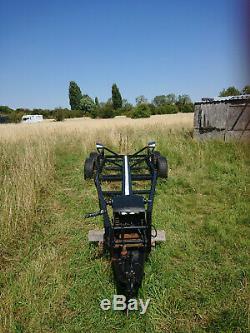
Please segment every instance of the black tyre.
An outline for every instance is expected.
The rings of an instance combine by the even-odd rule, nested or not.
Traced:
[[[158,159],[161,155],[159,151],[154,151],[152,154],[152,161],[155,166],[157,166],[157,163]]]
[[[90,152],[89,157],[95,159],[93,160],[97,160],[97,159],[99,156],[100,155],[96,152]]]
[[[102,164],[102,155],[96,152],[91,152],[89,156],[91,158],[95,161],[95,164],[96,168]]]
[[[161,178],[168,178],[168,166],[167,159],[165,157],[161,156],[159,156],[157,160],[157,164],[158,176]]]
[[[84,180],[93,178],[95,165],[95,160],[92,158],[90,157],[86,159],[84,165]]]

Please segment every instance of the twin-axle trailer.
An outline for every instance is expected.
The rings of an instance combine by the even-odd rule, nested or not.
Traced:
[[[91,152],[84,164],[84,179],[94,179],[95,185],[97,190],[100,210],[95,213],[89,213],[85,217],[95,217],[101,215],[103,218],[104,226],[104,230],[90,230],[88,237],[90,242],[97,242],[102,246],[104,250],[109,252],[111,260],[118,293],[126,296],[127,299],[137,296],[144,274],[144,263],[155,243],[165,240],[165,232],[161,230],[156,230],[152,223],[152,214],[157,178],[168,178],[168,166],[167,159],[155,150],[155,142],[149,142],[147,146],[131,155],[125,155],[119,154],[106,147],[101,144],[96,144],[97,152]]]

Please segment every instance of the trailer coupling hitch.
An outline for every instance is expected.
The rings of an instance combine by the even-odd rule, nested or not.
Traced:
[[[104,214],[105,212],[105,210],[99,210],[101,211],[86,214],[85,216],[84,214],[84,218],[90,218],[100,216]]]

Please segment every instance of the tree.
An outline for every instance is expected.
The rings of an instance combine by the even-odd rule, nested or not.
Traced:
[[[93,100],[87,95],[83,95],[83,96],[80,101],[80,110],[82,110],[85,114],[89,113],[93,112],[92,111],[96,106]]]
[[[236,87],[232,86],[228,87],[227,89],[223,89],[219,94],[220,97],[234,96],[238,95],[242,94],[241,93]]]
[[[145,97],[144,95],[139,95],[141,96],[136,97],[135,101],[136,99],[136,105],[145,104],[149,103],[148,102],[148,101]]]
[[[80,102],[82,98],[82,94],[80,89],[76,82],[72,81],[70,81],[69,88],[69,103],[71,107],[71,110],[79,110],[80,108]]]
[[[127,99],[122,99],[122,105],[123,109],[125,107],[127,107],[127,105],[131,105],[130,104]]]
[[[166,96],[164,95],[157,95],[159,96],[155,96],[152,102],[153,102],[153,104],[157,107],[161,106],[162,105],[166,104]]]
[[[10,112],[15,111],[7,106],[0,106],[0,112],[5,113],[12,113]]]
[[[133,109],[133,105],[130,103],[125,99],[122,100],[122,105],[121,114],[125,115],[126,114],[131,110]]]
[[[185,104],[189,104],[192,103],[191,98],[190,99],[189,95],[185,94],[181,95],[179,95],[177,100],[177,104],[181,105]]]
[[[171,94],[167,94],[166,97],[166,103],[169,104],[175,104],[177,100],[176,97],[177,96],[173,93],[169,93]]]
[[[250,94],[250,85],[247,85],[242,89],[242,93],[243,95]]]
[[[109,104],[107,105],[113,106],[112,99],[113,98],[109,98],[106,102],[105,104],[104,102],[104,105]]]
[[[99,97],[95,97],[95,104],[98,108],[100,105],[98,98]]]
[[[118,88],[116,84],[113,84],[112,87],[112,98],[113,108],[116,110],[122,107],[122,97]]]

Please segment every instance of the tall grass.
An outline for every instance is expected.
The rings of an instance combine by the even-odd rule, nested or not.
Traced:
[[[247,330],[248,251],[249,213],[248,202],[249,170],[249,151],[246,144],[215,142],[196,142],[191,135],[192,119],[188,118],[185,126],[179,117],[154,118],[132,121],[126,119],[98,120],[71,120],[60,123],[48,123],[33,125],[5,125],[0,127],[0,252],[1,256],[0,297],[0,332],[110,332],[114,331],[129,332],[243,332]],[[156,227],[166,231],[168,241],[152,253],[145,267],[145,279],[139,295],[144,299],[150,297],[151,301],[148,312],[143,317],[132,313],[128,318],[119,313],[109,312],[103,313],[98,304],[102,298],[111,298],[114,292],[110,266],[107,259],[98,257],[96,249],[88,246],[86,234],[89,229],[103,226],[101,220],[89,221],[83,219],[83,213],[97,210],[98,202],[93,184],[82,180],[83,160],[94,147],[95,141],[100,141],[121,152],[133,152],[152,139],[157,140],[157,149],[169,158],[170,176],[167,182],[158,182],[153,221]],[[103,327],[103,317],[107,321]]]
[[[11,253],[13,249],[12,245],[28,237],[32,231],[35,224],[42,218],[43,204],[43,199],[46,195],[48,186],[53,176],[53,152],[50,147],[49,142],[43,139],[27,140],[23,139],[16,143],[5,141],[0,142],[0,222],[1,226],[0,241],[1,246],[0,251],[3,260],[7,260],[9,251]]]

